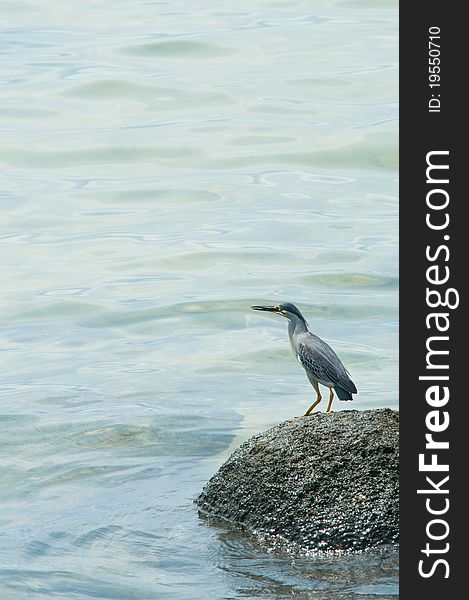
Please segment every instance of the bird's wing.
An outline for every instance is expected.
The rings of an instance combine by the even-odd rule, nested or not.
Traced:
[[[298,352],[298,357],[303,367],[317,379],[333,383],[352,393],[356,393],[356,387],[347,374],[346,370],[339,358],[332,349],[321,339],[311,334],[312,336],[299,343]]]

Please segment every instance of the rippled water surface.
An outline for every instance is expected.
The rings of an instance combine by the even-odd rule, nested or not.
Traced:
[[[313,331],[331,343],[345,362],[359,389],[353,408],[397,407],[397,4],[390,0],[264,0],[216,1],[84,0],[75,3],[56,0],[0,1],[1,34],[0,189],[1,338],[0,437],[0,599],[191,599],[290,598],[345,600],[397,597],[397,559],[394,553],[364,557],[291,557],[273,554],[239,532],[212,526],[199,519],[192,500],[231,451],[247,437],[306,410],[315,394],[290,353],[284,320],[249,310],[252,303],[294,301],[305,312]]]

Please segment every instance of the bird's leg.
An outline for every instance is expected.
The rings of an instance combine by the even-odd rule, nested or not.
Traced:
[[[320,394],[319,394],[317,399],[309,408],[306,412],[304,416],[309,416],[310,414],[317,405],[321,402],[322,398]]]
[[[333,412],[331,411],[331,407],[334,397],[333,388],[330,388],[330,393],[329,402],[327,408],[325,412],[328,413]]]
[[[310,381],[316,391],[317,397],[316,401],[312,404],[306,412],[304,416],[309,416],[315,407],[319,404],[322,399],[319,389],[319,387],[318,382],[311,379],[310,380]]]

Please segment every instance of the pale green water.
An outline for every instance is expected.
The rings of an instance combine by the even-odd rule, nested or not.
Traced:
[[[301,598],[354,600],[397,596],[396,558],[291,559],[269,555],[244,538],[209,527],[198,519],[192,500],[231,450],[250,435],[305,411],[315,395],[290,353],[285,321],[249,310],[251,303],[292,301],[304,311],[313,330],[332,344],[351,372],[359,390],[353,408],[397,407],[397,4],[391,0],[180,2],[85,0],[77,4],[46,0],[0,2],[2,75],[0,125],[1,278],[0,595],[1,600],[64,598],[182,599]],[[338,402],[335,410],[352,407]]]

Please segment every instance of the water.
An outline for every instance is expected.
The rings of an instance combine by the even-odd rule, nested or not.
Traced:
[[[306,410],[314,391],[289,352],[285,321],[249,310],[251,304],[293,301],[304,311],[314,331],[333,345],[351,372],[359,390],[354,408],[397,407],[397,3],[371,0],[195,2],[26,0],[0,3],[2,74],[0,125],[1,279],[0,599],[176,599],[301,598],[347,600],[397,597],[397,555],[358,557],[291,557],[273,554],[250,538],[200,521],[192,501],[229,453],[249,436]]]

